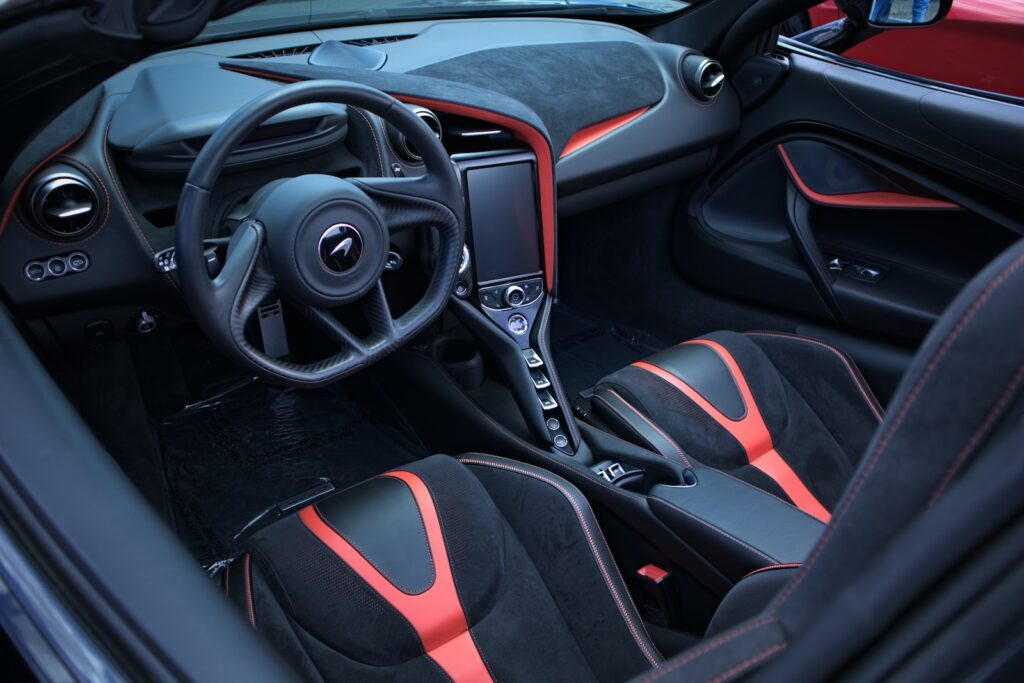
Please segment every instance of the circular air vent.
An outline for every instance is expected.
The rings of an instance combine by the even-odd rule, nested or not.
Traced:
[[[33,217],[40,228],[45,232],[56,237],[69,238],[83,233],[93,226],[100,211],[98,196],[92,183],[82,174],[69,168],[49,171],[39,175],[34,183],[35,188],[31,196],[31,208]]]
[[[725,74],[723,68],[717,61],[698,54],[691,54],[684,59],[681,66],[681,79],[685,87],[698,99],[702,101],[710,101],[716,98],[721,91],[725,83]]]
[[[421,161],[422,157],[411,141],[402,133],[393,127],[389,126],[389,131],[396,148],[400,155],[411,161]],[[438,140],[442,139],[443,132],[440,120],[433,112],[428,109],[421,107],[414,107],[411,111],[428,126]]]

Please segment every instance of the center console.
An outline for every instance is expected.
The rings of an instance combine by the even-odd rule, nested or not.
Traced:
[[[551,303],[546,284],[548,280],[544,265],[536,157],[531,152],[514,151],[456,155],[452,158],[460,173],[467,202],[467,239],[454,296],[466,305],[454,308],[463,322],[494,350],[525,420],[535,438],[564,454],[573,455],[579,446],[578,435],[572,427],[564,396],[546,350],[545,325]]]

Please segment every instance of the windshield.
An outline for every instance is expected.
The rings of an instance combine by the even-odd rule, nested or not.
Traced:
[[[693,4],[682,0],[264,0],[226,17],[210,22],[196,40],[207,41],[260,33],[290,31],[369,23],[449,17],[544,14],[612,15],[633,14],[663,14],[678,11]]]

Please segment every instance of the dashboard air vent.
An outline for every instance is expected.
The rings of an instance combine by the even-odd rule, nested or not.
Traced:
[[[312,44],[310,45],[303,45],[248,53],[234,56],[235,58],[246,59],[262,59],[286,57],[308,54],[317,48],[319,44]]]
[[[417,37],[410,33],[409,35],[399,35],[375,37],[360,39],[356,39],[341,41],[351,45],[361,47],[367,47],[403,41]]]
[[[69,238],[83,233],[93,226],[100,211],[98,195],[92,183],[83,174],[71,169],[51,169],[40,174],[34,182],[34,190],[31,195],[31,204],[32,214],[36,222],[43,231],[58,238]]]
[[[422,157],[411,141],[402,133],[389,124],[388,131],[390,137],[400,154],[408,160],[416,162],[421,161]],[[437,139],[441,140],[443,136],[442,124],[436,114],[428,109],[421,107],[413,107],[412,112],[421,119],[434,134]]]
[[[685,57],[681,65],[681,79],[684,86],[698,99],[702,101],[710,101],[715,99],[724,86],[726,78],[721,64],[714,60],[699,54],[692,54]]]

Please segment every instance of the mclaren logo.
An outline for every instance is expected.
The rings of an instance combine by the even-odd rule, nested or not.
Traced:
[[[354,226],[348,224],[340,223],[331,226],[324,231],[320,238],[318,247],[320,259],[325,268],[334,273],[343,273],[355,267],[362,255],[363,245],[360,234]]]

